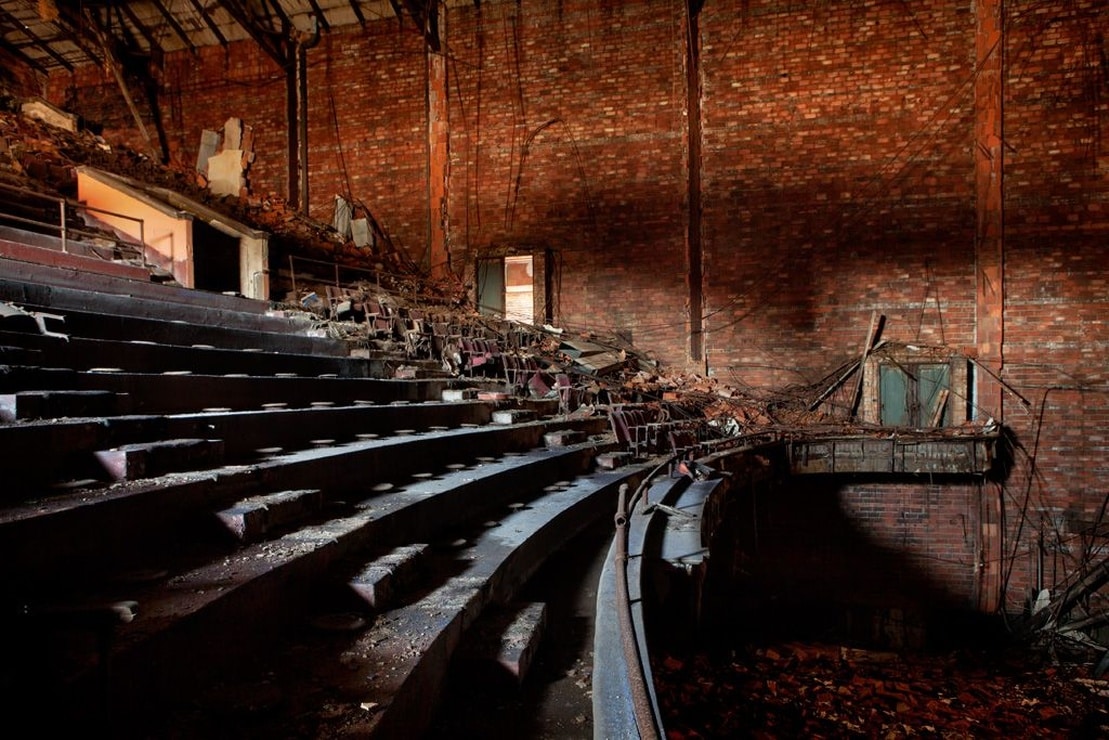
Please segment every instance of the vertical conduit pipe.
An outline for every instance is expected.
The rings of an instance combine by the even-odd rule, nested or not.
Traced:
[[[67,240],[66,205],[64,200],[59,200],[60,216],[60,222],[59,226],[60,232],[61,247],[63,253],[68,253],[67,244]]]

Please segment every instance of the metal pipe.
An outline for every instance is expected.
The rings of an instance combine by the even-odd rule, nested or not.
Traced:
[[[68,253],[67,244],[66,219],[66,205],[63,199],[58,202],[60,213],[59,225],[62,253]]]
[[[643,740],[658,740],[660,736],[656,726],[653,708],[645,684],[640,653],[633,622],[627,574],[628,546],[627,538],[628,502],[628,483],[621,483],[619,490],[617,511],[615,516],[616,536],[616,589],[617,609],[623,650],[637,728]]]

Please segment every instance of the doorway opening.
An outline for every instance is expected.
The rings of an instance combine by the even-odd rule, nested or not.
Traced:
[[[198,220],[193,221],[193,247],[194,285],[196,289],[218,292],[239,292],[241,287],[240,272],[240,238],[228,235]]]
[[[499,258],[479,260],[477,264],[477,306],[481,313],[505,318],[516,322],[534,324],[534,262],[532,255],[518,255]]]

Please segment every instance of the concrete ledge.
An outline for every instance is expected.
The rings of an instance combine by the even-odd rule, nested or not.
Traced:
[[[544,435],[544,442],[547,447],[560,447],[580,443],[585,441],[586,435],[582,432],[578,430],[562,430]]]
[[[0,394],[0,421],[11,422],[20,420],[74,417],[113,416],[126,413],[127,394],[101,390],[61,390],[57,391],[23,391],[12,394]]]
[[[320,509],[323,501],[322,492],[317,489],[286,491],[244,499],[231,507],[217,512],[217,517],[231,533],[244,543],[255,542],[265,538],[269,531],[296,521]]]
[[[221,440],[179,439],[148,443],[136,443],[109,450],[95,451],[95,456],[111,479],[116,481],[133,480],[163,475],[167,473],[210,468],[219,465],[223,458],[224,448]]]
[[[536,415],[535,412],[524,409],[503,409],[492,412],[492,423],[506,425],[514,424],[534,420]]]
[[[420,543],[397,548],[366,566],[350,582],[351,589],[371,607],[379,611],[389,607],[394,600],[395,594],[411,584],[417,576],[428,548],[427,544]]]
[[[467,635],[467,642],[459,657],[461,661],[472,665],[483,679],[488,674],[493,681],[507,676],[517,687],[524,682],[539,646],[546,623],[546,605],[542,603],[516,603],[508,606],[472,629],[473,635]]]
[[[441,399],[445,402],[453,402],[473,400],[478,396],[478,390],[471,388],[463,388],[459,389],[445,389],[442,393]]]

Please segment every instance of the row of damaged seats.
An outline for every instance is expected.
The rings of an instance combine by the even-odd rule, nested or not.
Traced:
[[[663,404],[628,404],[611,405],[609,412],[611,428],[619,443],[627,448],[635,458],[659,454],[675,454],[684,457],[697,452],[705,438],[706,427],[703,419],[672,419],[669,407]]]

